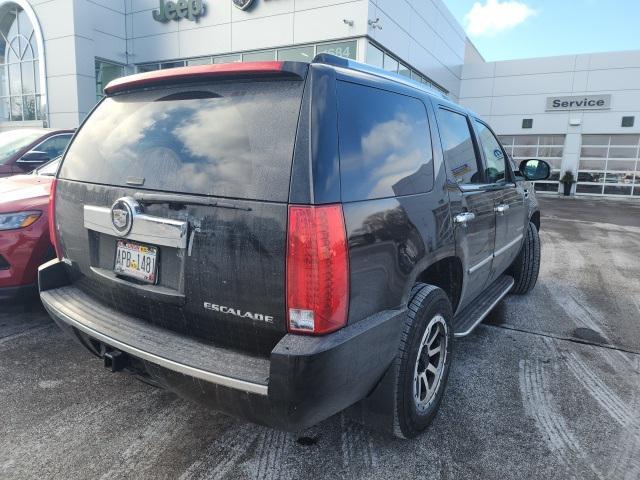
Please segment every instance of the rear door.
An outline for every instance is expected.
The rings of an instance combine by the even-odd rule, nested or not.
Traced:
[[[91,294],[97,301],[123,312],[185,334],[232,347],[267,354],[285,333],[285,248],[290,171],[304,81],[300,79],[254,79],[146,89],[105,98],[81,128],[66,153],[59,175],[56,198],[56,219],[59,242],[78,287]]]
[[[525,198],[522,186],[517,184],[510,168],[510,162],[500,143],[489,127],[482,121],[474,118],[474,124],[484,161],[485,175],[487,182],[493,186],[494,196],[494,207],[496,218],[496,231],[492,269],[491,281],[501,275],[511,264],[517,255],[522,244],[525,222],[527,215],[525,207]]]
[[[444,158],[451,184],[450,193],[452,218],[454,223],[457,252],[462,261],[465,277],[459,307],[459,311],[485,289],[491,273],[495,233],[494,194],[492,187],[485,180],[478,149],[475,143],[469,118],[462,112],[448,108],[440,107],[438,111],[438,125],[443,148]]]

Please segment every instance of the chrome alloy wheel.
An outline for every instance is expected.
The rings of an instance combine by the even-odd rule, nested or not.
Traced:
[[[442,378],[447,359],[448,335],[448,327],[446,322],[442,315],[438,314],[431,319],[427,327],[421,340],[414,371],[413,394],[414,401],[418,410],[422,412],[426,410],[435,396]]]

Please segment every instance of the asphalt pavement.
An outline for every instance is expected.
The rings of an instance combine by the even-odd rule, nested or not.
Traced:
[[[441,409],[429,430],[417,440],[401,441],[370,431],[340,414],[296,436],[249,424],[210,411],[122,374],[112,374],[51,322],[36,301],[0,306],[0,478],[120,479],[129,478],[169,479],[230,478],[264,479],[333,478],[449,478],[640,479],[640,202],[579,199],[541,198],[543,259],[540,280],[533,293],[522,297],[508,296],[473,334],[456,342],[450,380]]]

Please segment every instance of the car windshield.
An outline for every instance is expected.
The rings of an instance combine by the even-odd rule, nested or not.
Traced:
[[[61,156],[60,156],[40,167],[33,172],[34,175],[50,176],[54,176],[57,172],[61,160]]]
[[[44,132],[31,130],[14,130],[0,133],[0,164],[6,163],[14,154],[27,146],[42,136]]]

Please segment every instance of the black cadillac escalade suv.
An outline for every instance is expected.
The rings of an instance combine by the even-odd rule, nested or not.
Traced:
[[[454,337],[467,335],[508,292],[523,294],[535,286],[539,268],[539,211],[530,180],[547,178],[549,165],[532,159],[515,168],[489,126],[476,116],[420,84],[355,62],[321,54],[311,64],[279,62],[197,66],[142,74],[115,80],[105,88],[106,95],[77,132],[65,155],[51,194],[51,231],[58,258],[42,266],[39,273],[41,299],[54,320],[115,372],[122,370],[232,415],[285,430],[301,430],[349,407],[371,425],[406,438],[422,432],[436,413],[447,381]]]

